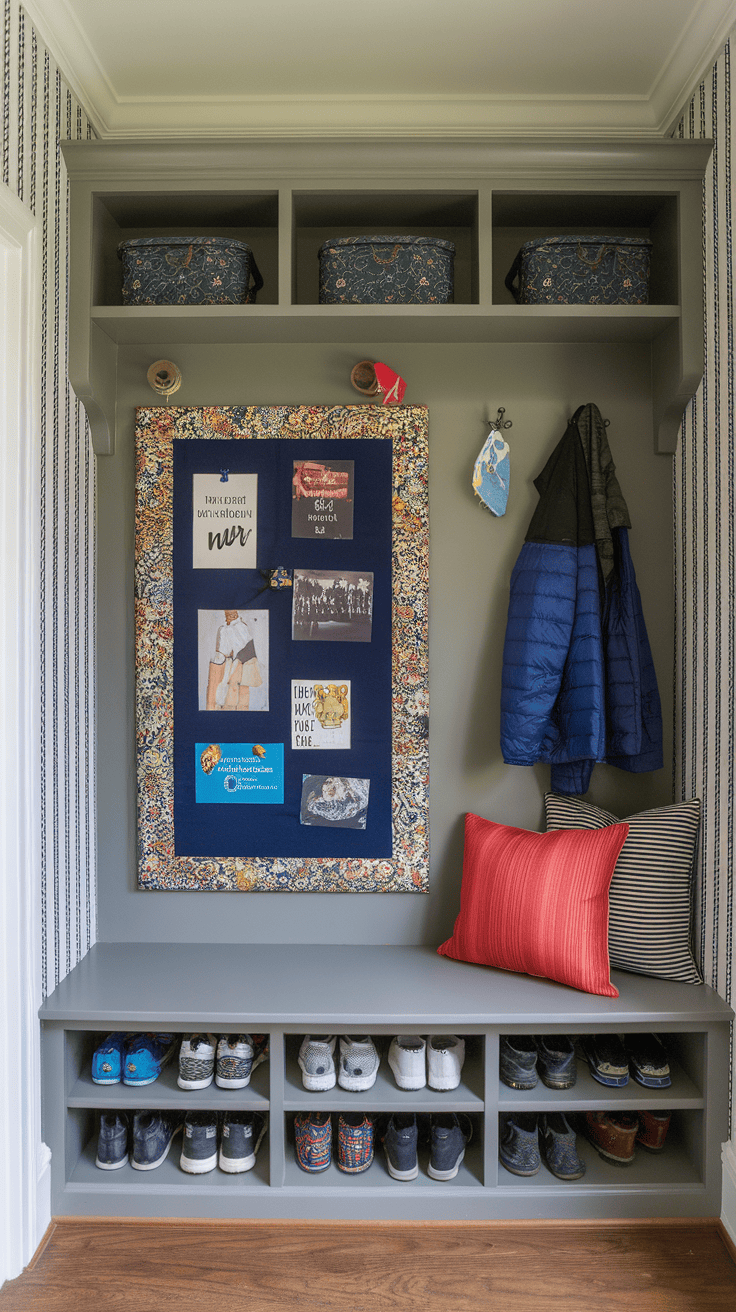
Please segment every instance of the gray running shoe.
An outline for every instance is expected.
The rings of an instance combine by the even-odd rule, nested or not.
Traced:
[[[302,1073],[302,1082],[305,1089],[312,1091],[324,1091],[332,1089],[337,1082],[334,1057],[336,1045],[336,1036],[317,1037],[306,1034],[301,1044],[298,1060]]]
[[[159,1167],[168,1155],[173,1139],[181,1129],[181,1120],[178,1113],[163,1111],[139,1111],[134,1114],[133,1129],[132,1158],[131,1163],[134,1168],[140,1170],[151,1170]]]
[[[468,1116],[451,1113],[430,1116],[431,1151],[428,1172],[432,1179],[445,1181],[454,1178],[464,1157],[466,1145],[472,1137],[472,1124]]]
[[[350,1091],[363,1091],[372,1087],[375,1082],[379,1067],[380,1059],[375,1045],[369,1036],[354,1037],[344,1035],[340,1040],[340,1059],[338,1080],[340,1087]]]
[[[211,1084],[214,1076],[215,1056],[217,1041],[214,1035],[209,1033],[195,1033],[183,1036],[179,1054],[179,1067],[178,1084],[181,1089],[194,1090],[206,1088]]]
[[[104,1170],[113,1170],[123,1167],[129,1160],[127,1151],[128,1119],[124,1112],[113,1111],[101,1113],[97,1152],[95,1165]]]

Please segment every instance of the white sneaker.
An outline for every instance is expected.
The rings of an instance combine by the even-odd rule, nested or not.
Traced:
[[[455,1036],[429,1036],[427,1049],[428,1083],[430,1087],[439,1090],[449,1090],[457,1088],[460,1082],[461,1071],[465,1057],[465,1041]]]
[[[351,1037],[343,1035],[340,1039],[340,1058],[338,1082],[341,1087],[349,1091],[363,1091],[372,1087],[375,1082],[379,1067],[380,1060],[376,1047],[369,1036]]]
[[[180,1088],[187,1090],[203,1089],[211,1084],[214,1076],[215,1056],[217,1041],[213,1034],[195,1033],[183,1037],[179,1054],[179,1073],[177,1082]]]
[[[304,1088],[311,1091],[323,1091],[332,1089],[336,1083],[336,1075],[334,1057],[336,1042],[336,1036],[315,1037],[308,1035],[303,1038],[298,1059],[302,1074],[302,1080]]]
[[[397,1036],[392,1039],[388,1054],[388,1061],[398,1087],[407,1090],[416,1090],[426,1086],[426,1044],[423,1036]]]

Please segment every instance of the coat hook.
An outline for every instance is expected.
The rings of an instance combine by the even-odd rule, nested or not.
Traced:
[[[182,381],[181,372],[173,362],[165,360],[158,360],[151,365],[147,372],[147,379],[151,388],[166,399],[167,403],[170,396],[180,388]]]
[[[498,431],[503,431],[512,427],[512,420],[504,420],[505,411],[505,407],[499,407],[496,420],[493,424],[493,427]]]

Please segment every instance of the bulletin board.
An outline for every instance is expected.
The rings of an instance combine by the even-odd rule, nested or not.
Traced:
[[[426,408],[357,405],[346,407],[169,407],[138,409],[136,425],[136,711],[139,887],[166,890],[421,892],[428,888],[428,513]]]

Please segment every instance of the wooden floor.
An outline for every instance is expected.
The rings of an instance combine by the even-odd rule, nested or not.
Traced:
[[[736,1312],[736,1267],[716,1222],[686,1222],[377,1224],[141,1221],[59,1219],[28,1270],[0,1290],[0,1312],[159,1312],[168,1307],[191,1312],[451,1312],[701,1312]]]

